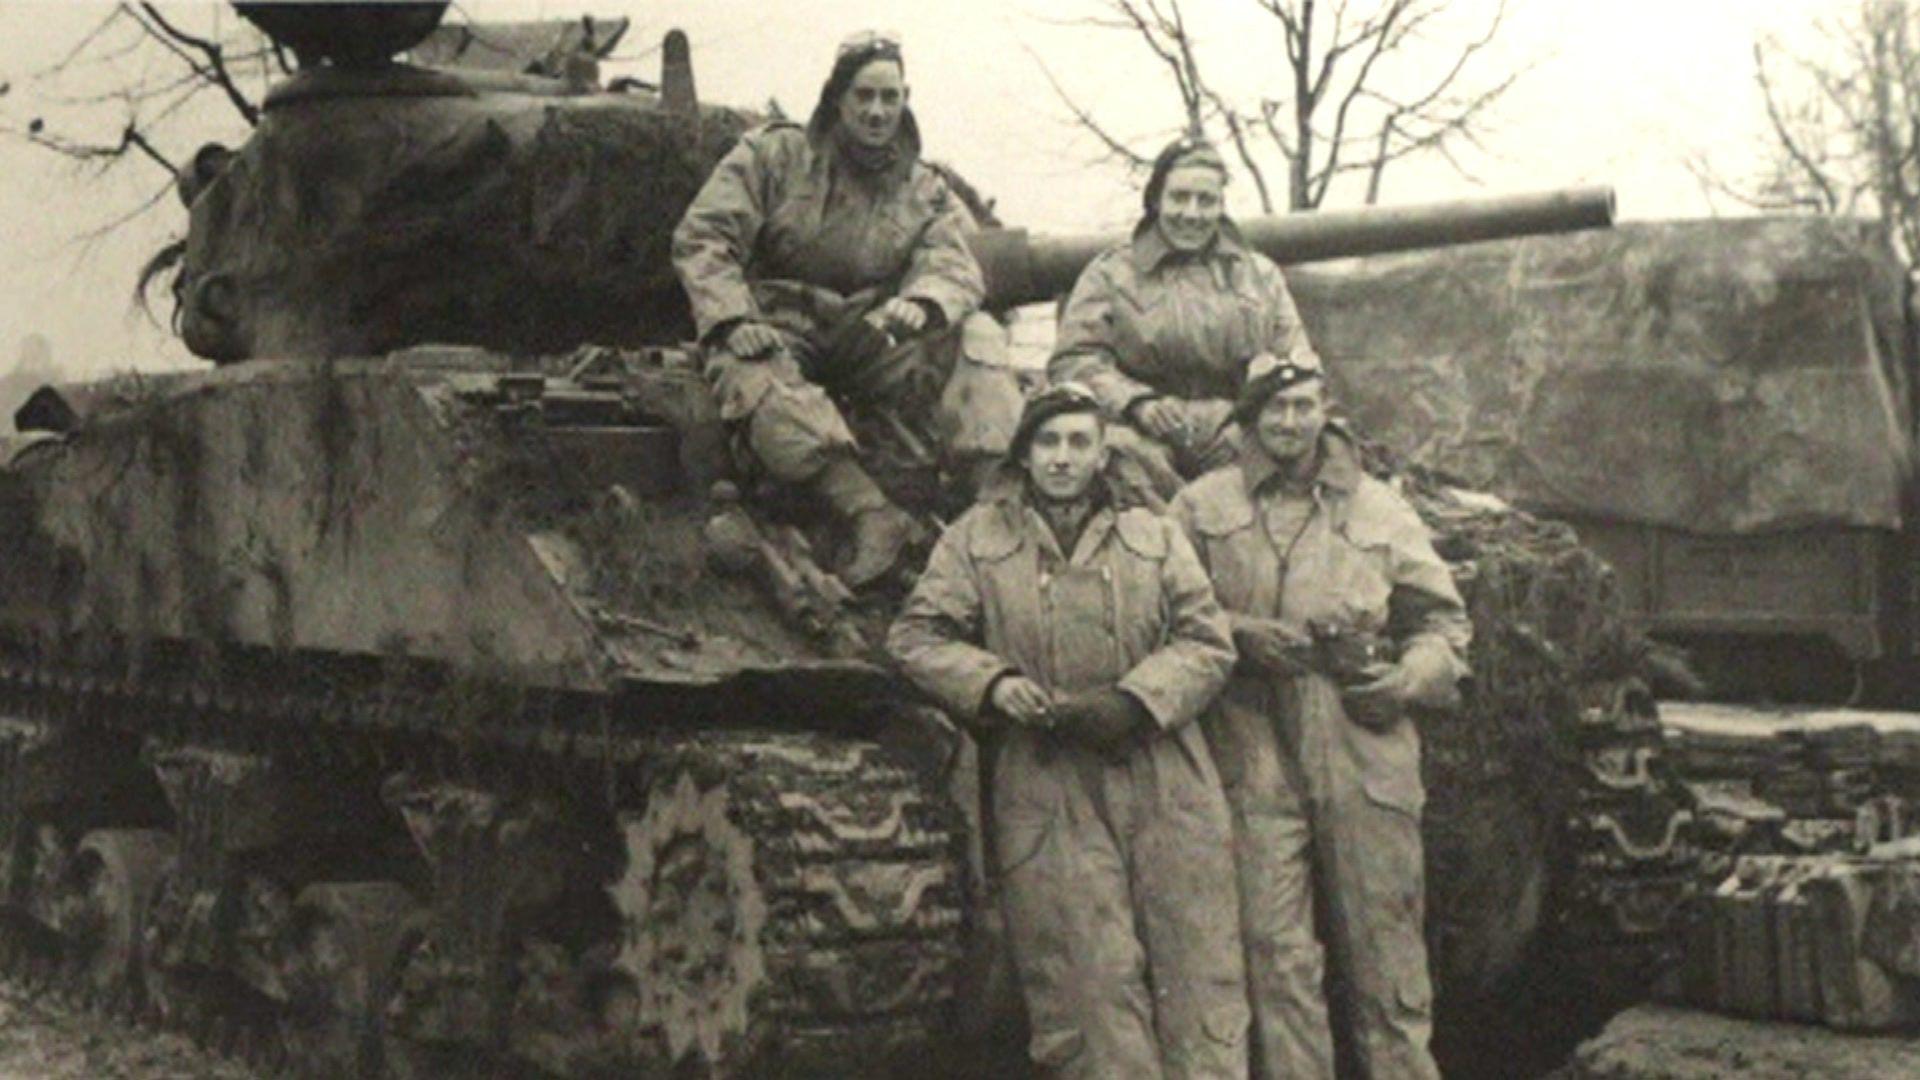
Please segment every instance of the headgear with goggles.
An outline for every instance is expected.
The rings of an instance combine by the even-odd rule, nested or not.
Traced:
[[[1189,135],[1176,140],[1163,149],[1156,157],[1143,192],[1144,220],[1151,220],[1158,216],[1160,198],[1165,188],[1168,177],[1174,169],[1187,166],[1199,166],[1214,169],[1224,177],[1228,175],[1227,163],[1215,145],[1201,136]]]
[[[888,56],[897,59],[901,56],[902,38],[896,31],[864,30],[855,33],[842,40],[837,48],[836,59],[858,54],[872,54],[876,56]]]

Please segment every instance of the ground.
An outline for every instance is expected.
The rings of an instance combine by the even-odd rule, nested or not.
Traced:
[[[234,1063],[203,1053],[184,1037],[130,1025],[60,1004],[11,982],[0,982],[0,1080],[205,1080],[254,1080],[254,1073]]]
[[[1785,1023],[1762,1023],[1651,1004],[1632,1009],[1615,1018],[1602,1033],[1582,1046],[1571,1063],[1553,1075],[1555,1080],[1710,1080],[1736,1076],[1748,1080],[1796,1080],[1814,1076],[1849,1080],[1920,1076],[1920,1037],[1843,1035],[1820,1027]]]

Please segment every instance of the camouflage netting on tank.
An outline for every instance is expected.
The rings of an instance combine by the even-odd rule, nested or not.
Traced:
[[[1900,270],[1862,222],[1799,218],[1648,224],[1291,269],[1288,275],[1316,346],[1330,364],[1338,393],[1362,425],[1396,451],[1540,513],[1585,515],[1704,531],[1745,532],[1818,522],[1891,528],[1900,522],[1899,492],[1908,453],[1909,407]]]
[[[1423,771],[1430,797],[1426,815],[1429,933],[1441,1011],[1435,1048],[1449,1068],[1476,1076],[1497,1061],[1503,1074],[1536,1055],[1543,1069],[1623,1004],[1643,995],[1677,949],[1679,926],[1669,918],[1677,898],[1693,887],[1692,848],[1670,830],[1690,825],[1682,794],[1657,765],[1661,734],[1647,684],[1661,658],[1625,620],[1611,570],[1562,524],[1546,521],[1456,486],[1431,470],[1398,465],[1386,450],[1369,446],[1370,469],[1399,487],[1434,531],[1436,548],[1453,570],[1473,621],[1472,676],[1460,711],[1422,715]]]
[[[704,108],[698,122],[641,98],[609,94],[570,98],[487,92],[476,96],[367,96],[303,98],[272,109],[247,144],[193,205],[191,231],[178,285],[183,337],[196,353],[218,360],[369,355],[425,341],[476,344],[507,352],[561,352],[587,341],[634,345],[677,340],[691,331],[668,255],[672,228],[713,165],[755,118],[733,109]]]

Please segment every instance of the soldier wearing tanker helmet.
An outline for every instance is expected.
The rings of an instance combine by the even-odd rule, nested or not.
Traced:
[[[990,840],[994,872],[1031,1027],[1030,1055],[1047,1074],[1069,1077],[1242,1077],[1245,1073],[1247,1012],[1227,809],[1210,753],[1193,720],[1221,687],[1234,660],[1225,620],[1189,544],[1174,524],[1143,509],[1118,506],[1104,480],[1106,423],[1093,393],[1070,383],[1043,391],[1025,409],[1001,477],[943,535],[889,635],[889,649],[911,679],[992,745]]]
[[[720,162],[674,231],[673,258],[708,353],[706,375],[751,464],[778,483],[812,489],[848,526],[853,553],[840,572],[856,589],[886,575],[918,533],[918,525],[883,493],[854,457],[854,441],[840,404],[884,406],[910,418],[929,417],[950,471],[963,476],[1003,453],[1022,402],[1000,326],[978,309],[985,292],[982,272],[964,240],[975,223],[940,173],[920,159],[920,136],[908,99],[902,48],[896,36],[868,31],[844,41],[807,127],[777,122],[749,133]]]
[[[1262,352],[1309,361],[1314,354],[1281,271],[1271,260],[1247,245],[1223,210],[1227,165],[1216,147],[1199,138],[1183,138],[1167,146],[1156,158],[1143,195],[1143,215],[1127,241],[1104,252],[1084,269],[1065,304],[1048,373],[1052,380],[1081,380],[1095,392],[1109,418],[1123,423],[1113,438],[1118,476],[1130,486],[1166,500],[1188,479],[1233,460],[1241,433],[1230,417],[1249,358]]]
[[[1192,540],[1227,611],[1242,661],[1203,723],[1233,811],[1257,1059],[1268,1077],[1332,1077],[1335,1063],[1322,984],[1326,954],[1346,977],[1355,1047],[1369,1077],[1438,1077],[1430,1051],[1431,995],[1423,933],[1420,744],[1406,707],[1448,704],[1455,696],[1471,631],[1462,600],[1423,523],[1398,493],[1363,472],[1353,439],[1327,416],[1326,380],[1313,357],[1255,357],[1232,416],[1246,433],[1236,463],[1210,473],[1180,491],[1169,512]],[[1325,948],[1314,931],[1316,910],[1326,931]]]

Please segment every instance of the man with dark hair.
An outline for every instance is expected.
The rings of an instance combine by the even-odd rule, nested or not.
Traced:
[[[925,422],[952,475],[967,479],[1002,452],[1020,409],[1021,393],[1006,356],[1005,331],[977,308],[985,294],[982,273],[964,239],[975,223],[939,172],[920,160],[920,135],[909,104],[900,42],[890,35],[867,32],[843,42],[808,126],[777,122],[748,133],[721,161],[687,210],[674,235],[673,259],[692,306],[720,412],[755,465],[776,482],[808,488],[845,522],[852,553],[839,572],[856,589],[887,575],[918,531],[912,519],[889,500],[854,458],[854,439],[838,403],[890,408],[910,423]]]
[[[1047,1074],[1074,1077],[1244,1077],[1247,1015],[1227,810],[1211,757],[1193,720],[1221,686],[1234,661],[1226,624],[1189,544],[1173,524],[1142,509],[1116,507],[1101,475],[1107,456],[1104,419],[1093,393],[1071,383],[1049,389],[1029,402],[1012,441],[1007,467],[983,499],[946,530],[889,636],[889,649],[911,679],[990,744],[993,865],[1032,1028],[1031,1056]]]
[[[1191,538],[1229,615],[1241,665],[1203,723],[1232,807],[1256,1054],[1263,1076],[1333,1077],[1334,1063],[1323,985],[1323,948],[1314,931],[1316,909],[1328,933],[1325,948],[1347,979],[1356,1047],[1368,1077],[1438,1078],[1429,1050],[1431,995],[1423,933],[1420,744],[1406,707],[1448,704],[1456,695],[1471,629],[1460,596],[1423,523],[1396,491],[1363,473],[1352,437],[1327,415],[1328,399],[1320,364],[1310,356],[1255,356],[1232,416],[1245,434],[1237,463],[1211,472],[1180,491],[1169,511]]]

